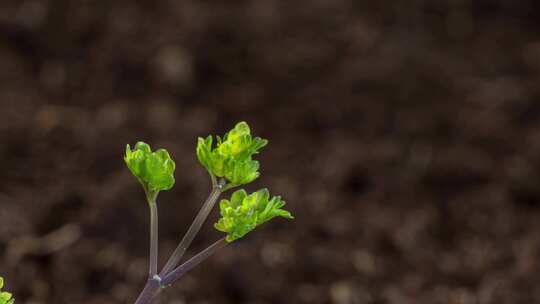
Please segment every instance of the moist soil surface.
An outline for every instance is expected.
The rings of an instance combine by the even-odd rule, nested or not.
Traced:
[[[209,178],[195,157],[196,137],[223,133],[240,120],[248,121],[255,134],[271,140],[257,158],[261,163],[261,177],[245,188],[251,191],[264,187],[285,199],[296,220],[274,220],[217,253],[161,295],[160,303],[336,303],[406,303],[521,304],[540,303],[540,85],[540,8],[537,1],[356,1],[348,0],[283,1],[271,0],[230,1],[0,1],[0,272],[19,303],[132,303],[146,281],[148,246],[148,212],[142,190],[122,161],[125,145],[140,140],[168,149],[176,161],[176,187],[159,195],[160,263],[164,264],[211,189]],[[187,254],[195,254],[223,235],[211,227],[219,215],[215,210]]]

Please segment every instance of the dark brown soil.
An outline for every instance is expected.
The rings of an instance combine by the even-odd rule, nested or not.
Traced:
[[[249,121],[256,133],[272,141],[259,157],[263,176],[248,188],[268,187],[273,193],[282,195],[297,218],[293,221],[275,220],[211,258],[163,295],[160,303],[320,303],[521,304],[540,303],[540,40],[540,6],[536,0],[386,1],[331,0],[293,1],[262,0],[240,1],[132,1],[0,0],[0,271],[21,304],[132,303],[145,282],[148,245],[148,213],[140,187],[124,167],[122,156],[125,144],[142,140],[170,150],[177,163],[176,188],[160,195],[160,261],[164,262],[188,226],[209,190],[209,180],[194,156],[196,136],[222,133],[239,120]],[[216,210],[189,252],[193,254],[221,236],[211,227],[218,215]]]

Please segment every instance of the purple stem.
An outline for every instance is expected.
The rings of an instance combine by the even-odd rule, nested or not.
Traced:
[[[157,274],[158,250],[158,214],[157,205],[155,200],[149,201],[150,215],[150,246],[149,269],[149,277],[150,279]]]
[[[209,214],[216,202],[218,198],[222,192],[222,188],[224,184],[223,179],[217,183],[219,184],[214,185],[212,190],[209,196],[204,203],[199,212],[186,233],[177,247],[159,274],[160,277],[163,277],[169,273],[179,262],[188,248],[203,224],[207,218]]]
[[[186,273],[206,259],[218,250],[224,247],[228,244],[225,238],[222,238],[199,253],[191,258],[187,261],[170,272],[163,277],[161,285],[166,287],[172,284],[182,277]]]
[[[144,288],[137,299],[135,303],[136,304],[151,304],[155,296],[159,293],[161,289],[161,285],[160,280],[154,278],[150,278],[147,282]]]

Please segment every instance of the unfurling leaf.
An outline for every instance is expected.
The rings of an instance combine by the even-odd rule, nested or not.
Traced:
[[[168,190],[172,188],[175,182],[174,176],[175,164],[168,152],[164,149],[159,149],[152,153],[150,146],[143,142],[138,142],[132,151],[128,143],[126,150],[124,159],[128,167],[132,173],[140,182],[147,193],[150,192],[157,192],[163,190]]]
[[[198,160],[208,171],[212,175],[218,177],[223,177],[233,185],[240,185],[249,183],[259,176],[259,163],[251,157],[269,142],[267,140],[257,137],[252,137],[249,126],[246,122],[240,122],[222,138],[218,136],[214,147],[214,141],[211,135],[205,138],[199,138],[196,150]]]
[[[226,241],[231,242],[242,237],[258,226],[277,216],[291,219],[294,217],[287,211],[281,208],[286,204],[278,195],[271,198],[267,189],[262,189],[248,195],[245,190],[241,189],[234,192],[229,200],[225,199],[221,200],[220,205],[221,219],[214,225],[217,230],[227,233]]]

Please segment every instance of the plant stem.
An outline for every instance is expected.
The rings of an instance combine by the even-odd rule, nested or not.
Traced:
[[[150,245],[149,268],[149,280],[157,274],[158,252],[158,213],[157,206],[155,198],[153,200],[149,200],[148,202],[150,210]]]
[[[147,281],[147,282],[144,288],[138,297],[135,303],[136,304],[148,304],[152,303],[153,298],[160,292],[161,288],[161,283],[159,279],[151,278]]]
[[[170,272],[166,274],[161,283],[162,286],[166,287],[172,284],[182,277],[186,273],[206,259],[218,250],[224,247],[228,244],[225,238],[222,238],[199,253],[191,258],[187,261]]]
[[[193,240],[203,224],[204,223],[222,191],[222,188],[225,184],[224,180],[220,180],[218,183],[214,184],[212,190],[210,194],[204,203],[199,212],[186,233],[180,243],[175,250],[158,276],[163,277],[176,266],[183,256],[185,252],[190,245]]]

